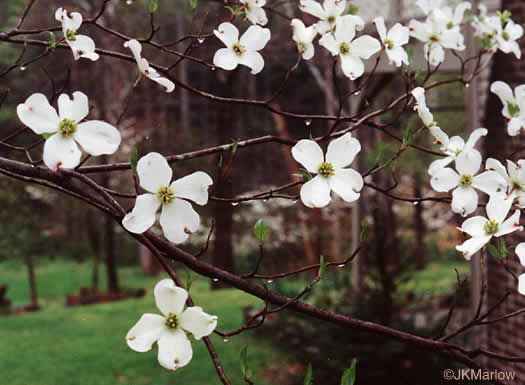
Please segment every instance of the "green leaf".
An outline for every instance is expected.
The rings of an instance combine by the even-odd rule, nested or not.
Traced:
[[[158,8],[158,0],[150,0],[149,5],[149,10],[152,14],[156,12]]]
[[[138,160],[138,151],[136,147],[135,147],[132,152],[130,158],[130,160],[131,168],[134,175],[136,172]]]
[[[487,244],[486,246],[489,252],[492,256],[496,258],[501,259],[502,257],[500,253],[500,250],[495,246],[491,244]]]
[[[192,9],[195,9],[197,7],[198,1],[199,0],[189,0],[190,5]]]
[[[463,22],[468,23],[472,23],[470,22],[474,21],[474,17],[470,9],[467,9],[464,14],[463,18]]]
[[[408,58],[409,63],[411,63],[414,57],[414,48],[415,47],[411,46],[407,48],[407,52]]]
[[[359,7],[356,6],[351,3],[349,5],[348,14],[352,15],[356,15],[358,12],[359,11]]]
[[[509,113],[512,116],[510,117],[515,117],[519,115],[520,111],[519,105],[508,102],[507,101],[507,106]]]
[[[43,133],[41,134],[44,139],[46,140],[54,134],[55,133]]]
[[[253,229],[254,231],[255,237],[261,242],[265,241],[268,237],[270,232],[270,229],[268,225],[261,219],[259,219],[255,224]]]
[[[240,137],[239,139],[232,138],[232,153],[235,154],[240,141]]]
[[[51,31],[44,31],[50,34],[50,40],[49,45],[52,49],[56,48],[56,38],[55,34]]]
[[[312,364],[310,363],[309,362],[306,375],[304,381],[304,385],[311,385],[312,383]]]
[[[309,134],[309,140],[314,140],[311,131]]]
[[[369,223],[365,220],[362,220],[360,224],[361,224],[360,241],[361,242],[363,242],[365,240],[366,236],[366,231],[368,224]]]
[[[307,182],[313,178],[312,174],[307,170],[303,168],[299,168],[300,173],[298,174],[294,174],[292,175],[300,177],[306,182]]]
[[[222,168],[223,162],[223,157],[221,154],[219,159],[218,166],[220,168]]]
[[[421,78],[424,73],[424,70],[420,69],[416,70],[414,77],[414,80],[419,80],[417,79]]]
[[[241,350],[240,355],[240,364],[242,373],[245,378],[251,378],[253,374],[253,372],[250,366],[249,365],[247,355],[248,346],[244,346]]]
[[[319,278],[322,278],[326,269],[326,265],[324,256],[322,254],[320,257],[320,265],[318,274]]]
[[[345,370],[341,378],[341,385],[353,385],[355,384],[356,374],[356,360],[355,358],[352,362],[351,366],[349,369]]]

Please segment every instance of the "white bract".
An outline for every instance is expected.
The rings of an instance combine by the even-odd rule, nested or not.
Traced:
[[[61,23],[64,37],[67,43],[70,47],[74,56],[74,60],[78,60],[80,57],[84,57],[94,61],[98,60],[99,56],[95,51],[95,43],[90,37],[83,35],[77,35],[76,32],[80,27],[82,23],[82,14],[73,11],[70,18],[68,15],[66,10],[62,8],[58,8],[55,14],[55,19]]]
[[[442,0],[418,0],[417,4],[427,16],[434,12],[440,13],[445,20],[447,28],[450,29],[460,25],[462,22],[466,11],[471,9],[472,6],[470,2],[462,2],[458,4],[454,10],[448,6],[442,7]]]
[[[317,31],[315,25],[305,27],[304,23],[299,19],[294,19],[291,21],[291,25],[293,32],[293,39],[297,46],[298,51],[301,56],[306,60],[311,59],[314,55],[314,49],[313,40],[317,34]]]
[[[437,125],[433,118],[433,114],[430,111],[426,104],[425,89],[422,87],[417,87],[411,92],[416,102],[413,107],[414,111],[417,111],[419,116],[423,122],[426,127],[430,127]]]
[[[490,90],[499,97],[503,105],[502,115],[509,120],[507,127],[507,131],[510,136],[515,136],[519,134],[521,129],[525,129],[525,85],[521,85],[515,88],[514,93],[509,85],[501,81],[497,81],[492,84]]]
[[[488,16],[488,13],[486,5],[480,3],[478,7],[479,11],[479,15],[475,15],[471,25],[474,27],[474,36],[479,37],[483,39],[491,39],[496,35],[497,31],[501,26],[501,21],[499,17],[495,16]]]
[[[190,332],[197,341],[211,334],[217,325],[217,316],[213,316],[206,313],[199,307],[188,307],[183,311],[188,295],[186,290],[176,286],[171,279],[164,279],[157,283],[154,289],[154,295],[157,307],[163,315],[145,313],[126,335],[126,342],[131,349],[138,352],[148,352],[154,343],[158,342],[158,360],[161,366],[170,370],[176,370],[188,364],[192,357],[192,346],[185,332]]]
[[[464,257],[468,260],[494,237],[500,237],[518,230],[524,230],[520,223],[520,210],[516,210],[512,216],[505,220],[512,205],[512,199],[506,197],[504,193],[496,193],[491,195],[488,203],[486,207],[487,218],[481,216],[477,216],[469,218],[463,222],[462,227],[458,229],[472,237],[465,241],[462,245],[456,246],[457,250],[463,253]]]
[[[438,168],[432,172],[431,179],[431,185],[434,190],[440,192],[447,192],[453,189],[451,207],[453,212],[458,213],[465,216],[475,211],[478,204],[478,196],[476,190],[477,189],[489,195],[502,190],[506,187],[506,182],[499,174],[494,171],[486,171],[476,176],[482,161],[481,154],[477,151],[463,151],[456,157],[455,162],[457,172],[449,167]]]
[[[521,265],[525,267],[525,243],[522,242],[517,245],[515,249],[515,253],[519,258]],[[525,295],[525,274],[522,274],[519,276],[518,291],[520,294]]]
[[[473,131],[466,143],[460,136],[454,136],[451,138],[437,126],[430,126],[429,130],[435,139],[435,143],[441,145],[440,149],[447,157],[433,161],[430,165],[428,171],[429,175],[433,175],[435,171],[446,166],[456,159],[460,153],[473,151],[479,153],[474,147],[479,139],[483,136],[486,136],[488,132],[485,128],[480,128]],[[481,155],[474,155],[479,157]]]
[[[319,2],[312,0],[300,0],[300,7],[303,12],[310,14],[320,19],[315,25],[317,30],[320,34],[324,34],[333,30],[339,20],[343,18],[346,19],[351,20],[358,31],[362,30],[365,24],[364,20],[359,16],[355,15],[343,15],[345,11],[347,4],[346,0],[324,0],[322,7]]]
[[[447,28],[447,19],[443,13],[434,10],[427,18],[425,22],[421,22],[416,20],[411,20],[409,24],[410,35],[424,43],[424,52],[425,58],[431,65],[436,66],[445,60],[445,48],[461,51],[465,49],[464,43],[464,39],[459,27]]]
[[[170,184],[172,177],[172,171],[166,159],[158,153],[152,152],[138,160],[137,171],[141,187],[148,192],[138,196],[133,210],[123,218],[122,225],[130,232],[140,234],[145,232],[155,223],[157,210],[162,206],[160,218],[160,224],[167,239],[175,243],[182,243],[199,227],[200,217],[187,200],[191,200],[199,205],[205,205],[208,200],[208,188],[213,182],[209,175],[201,171],[196,172],[179,179]]]
[[[120,134],[115,127],[103,121],[93,120],[80,123],[87,115],[89,111],[88,99],[86,95],[78,91],[73,93],[72,100],[67,94],[61,94],[58,99],[58,113],[49,103],[45,95],[36,93],[27,98],[25,102],[17,106],[17,115],[22,122],[37,134],[43,135],[47,138],[44,145],[43,156],[44,164],[51,169],[56,170],[60,168],[74,168],[80,163],[81,153],[77,143],[89,154],[95,156],[106,154],[113,154],[119,147],[121,140]]]
[[[519,45],[516,40],[520,39],[523,34],[523,26],[516,24],[510,19],[506,24],[504,28],[499,24],[497,29],[496,38],[496,47],[500,50],[505,53],[513,53],[517,59],[521,59],[521,49]]]
[[[513,199],[517,203],[520,208],[525,208],[525,160],[518,160],[517,164],[507,159],[507,170],[497,159],[489,158],[486,162],[486,169],[496,171],[507,183],[507,189],[504,190],[507,194],[509,198]]]
[[[162,86],[166,88],[166,92],[170,93],[174,90],[175,84],[170,80],[166,78],[161,76],[153,67],[151,67],[146,59],[141,57],[142,46],[137,40],[134,39],[124,42],[124,47],[129,48],[132,52],[142,76],[143,75],[156,82]]]
[[[263,8],[266,4],[266,0],[240,0],[241,4],[242,4],[246,15],[246,19],[247,19],[253,24],[266,25],[268,20],[265,12]]]
[[[400,67],[403,63],[408,65],[408,53],[401,47],[409,42],[409,31],[408,27],[403,26],[399,23],[397,23],[387,32],[383,16],[381,16],[374,19],[380,39],[385,49],[385,51],[389,59],[390,64],[394,63],[395,67]]]
[[[257,74],[264,68],[264,59],[257,51],[262,50],[271,38],[271,33],[269,29],[254,25],[250,26],[240,38],[238,29],[232,24],[228,22],[220,23],[218,30],[214,30],[214,34],[225,44],[227,48],[221,48],[215,54],[213,60],[214,65],[226,70],[233,70],[240,64],[250,68],[252,74]]]
[[[364,72],[365,67],[362,60],[370,57],[381,49],[381,45],[378,40],[367,35],[358,38],[354,40],[356,28],[353,20],[343,17],[338,20],[334,34],[324,34],[318,42],[323,46],[329,50],[333,56],[339,56],[340,60],[341,68],[344,74],[352,80],[359,78]]]
[[[321,148],[315,141],[303,139],[299,141],[292,149],[292,154],[295,160],[304,166],[308,172],[317,175],[303,185],[300,192],[301,199],[305,206],[313,208],[320,208],[325,206],[331,201],[330,192],[333,191],[341,197],[345,202],[351,202],[358,199],[363,185],[363,180],[361,175],[356,171],[346,167],[350,165],[361,148],[359,141],[351,136],[350,132],[329,143],[325,159]]]

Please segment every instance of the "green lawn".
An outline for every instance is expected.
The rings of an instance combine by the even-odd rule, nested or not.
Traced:
[[[156,346],[148,353],[136,353],[127,347],[124,336],[144,312],[157,313],[152,292],[155,282],[164,277],[154,278],[146,277],[136,268],[124,268],[120,270],[121,285],[125,287],[145,287],[148,291],[144,298],[103,304],[68,308],[64,307],[64,295],[76,292],[82,286],[89,286],[90,268],[88,264],[76,264],[60,261],[51,263],[42,263],[36,270],[39,293],[43,310],[33,313],[0,317],[0,385],[107,385],[111,384],[136,385],[148,384],[163,385],[209,385],[220,384],[204,344],[200,341],[191,340],[195,355],[189,365],[175,372],[167,371],[158,365],[156,357]],[[239,352],[243,346],[249,345],[249,360],[256,374],[255,380],[258,385],[268,384],[261,377],[262,369],[281,363],[283,355],[269,343],[249,331],[225,342],[216,335],[211,336],[225,370],[233,384],[244,384],[239,366]],[[219,329],[228,331],[238,328],[242,323],[242,308],[247,305],[261,305],[255,299],[235,290],[209,291],[209,280],[200,277],[192,284],[191,293],[197,305],[202,306],[207,313],[219,315]],[[4,263],[0,267],[0,283],[9,283],[8,296],[15,305],[27,304],[29,299],[25,270],[21,265]]]

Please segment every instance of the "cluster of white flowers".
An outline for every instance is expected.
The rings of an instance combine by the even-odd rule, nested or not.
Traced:
[[[475,36],[479,38],[484,48],[488,49],[492,52],[499,50],[505,53],[514,53],[517,59],[521,59],[521,51],[517,41],[523,34],[523,27],[513,22],[510,18],[509,11],[499,12],[495,15],[489,16],[485,5],[481,4],[479,6],[480,14],[474,17],[473,25],[475,32]]]
[[[489,195],[489,199],[486,208],[486,217],[474,216],[465,220],[459,230],[470,236],[464,243],[456,247],[468,260],[494,237],[499,238],[516,231],[522,231],[523,227],[520,223],[520,209],[525,207],[525,159],[515,163],[507,159],[507,169],[498,160],[490,158],[485,161],[485,171],[478,174],[482,163],[481,153],[474,148],[477,141],[488,133],[484,127],[473,131],[466,143],[458,135],[450,138],[437,124],[425,103],[424,88],[417,88],[412,91],[416,103],[414,108],[435,139],[445,157],[433,162],[428,169],[431,179],[430,183],[433,189],[440,192],[446,192],[453,189],[451,207],[453,212],[466,216],[474,212],[478,205],[477,189]],[[494,82],[490,89],[499,96],[504,106],[502,114],[511,121],[508,131],[510,135],[517,135],[522,125],[519,117],[523,86],[517,88],[514,94],[508,85],[502,82]],[[522,261],[525,261],[525,243],[515,250]],[[525,275],[520,278],[519,291],[525,295]],[[514,203],[518,206],[512,215],[506,218]],[[455,163],[455,170],[447,165]]]

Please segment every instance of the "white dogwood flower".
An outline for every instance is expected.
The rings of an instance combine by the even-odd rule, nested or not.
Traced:
[[[339,56],[341,68],[344,74],[352,80],[359,78],[364,72],[365,67],[362,60],[370,57],[381,49],[381,45],[377,39],[367,35],[362,36],[354,40],[356,30],[354,21],[345,17],[338,19],[334,34],[324,34],[318,42],[330,51],[333,56]]]
[[[264,66],[264,59],[257,51],[262,50],[271,38],[271,33],[269,29],[254,25],[250,26],[240,38],[238,29],[232,24],[228,22],[220,23],[218,30],[214,30],[214,34],[225,44],[227,48],[221,48],[215,54],[213,60],[214,65],[226,70],[233,70],[240,64],[249,67],[254,75],[260,72]]]
[[[459,27],[447,28],[448,21],[441,12],[432,12],[427,18],[425,22],[421,22],[416,20],[411,20],[409,24],[410,35],[424,43],[424,54],[425,58],[431,65],[436,66],[445,60],[445,48],[461,51],[465,49],[464,39]]]
[[[265,11],[262,7],[266,6],[266,0],[240,0],[241,4],[242,4],[246,15],[246,19],[247,19],[253,24],[258,24],[263,26],[267,24],[267,17]]]
[[[182,243],[187,239],[190,233],[194,232],[199,227],[200,217],[187,200],[191,200],[199,205],[205,205],[208,200],[208,188],[213,182],[209,175],[201,171],[196,172],[179,179],[170,184],[172,177],[172,170],[167,161],[160,153],[152,152],[139,159],[137,166],[137,172],[141,187],[148,192],[137,197],[133,210],[123,218],[122,225],[130,232],[140,234],[148,230],[155,223],[157,210],[162,206],[160,218],[160,223],[165,237],[173,243]]]
[[[489,195],[502,190],[506,187],[506,182],[499,174],[494,171],[486,171],[478,175],[482,160],[481,155],[478,151],[463,151],[455,158],[455,164],[457,172],[449,167],[439,168],[434,171],[431,176],[431,185],[434,190],[440,192],[447,192],[453,189],[451,207],[453,212],[458,213],[465,216],[475,211],[478,204],[478,197],[476,189],[481,191]]]
[[[501,23],[499,24],[496,35],[496,47],[500,50],[505,53],[513,53],[517,59],[521,59],[521,48],[516,40],[520,39],[523,35],[523,27],[520,25],[515,23],[510,19],[506,24],[504,28],[502,28]]]
[[[70,18],[68,15],[66,10],[60,7],[55,13],[55,17],[62,25],[63,34],[66,41],[70,47],[74,56],[74,59],[77,60],[81,57],[85,57],[93,61],[99,60],[99,56],[95,51],[95,43],[90,37],[83,35],[77,35],[76,32],[81,26],[83,19],[81,14],[77,12],[72,12]]]
[[[156,82],[162,86],[166,88],[166,92],[169,93],[173,91],[176,85],[170,80],[160,75],[155,68],[151,67],[146,59],[141,57],[142,46],[137,40],[133,39],[124,43],[124,47],[128,48],[131,50],[136,61],[141,74]]]
[[[507,131],[510,136],[515,136],[520,133],[521,129],[525,129],[525,84],[515,88],[514,93],[509,85],[501,81],[497,81],[492,84],[490,90],[499,97],[503,105],[502,115],[509,120],[507,127]]]
[[[479,10],[479,15],[475,15],[473,20],[472,25],[474,29],[474,36],[484,39],[488,38],[491,39],[494,37],[498,30],[501,26],[501,20],[497,15],[489,16],[487,8],[485,4],[479,4],[478,8]]]
[[[312,174],[318,174],[302,186],[300,193],[301,199],[305,206],[313,208],[320,208],[325,206],[331,201],[330,192],[333,191],[341,197],[345,202],[351,202],[358,199],[363,185],[363,180],[361,175],[356,171],[346,167],[350,165],[361,148],[359,141],[352,137],[351,133],[347,133],[341,137],[330,142],[325,159],[322,149],[315,141],[303,139],[299,141],[292,149],[292,154],[295,160],[301,164]]]
[[[298,51],[301,56],[306,60],[310,60],[314,55],[315,50],[314,49],[313,40],[317,34],[317,31],[315,25],[305,27],[304,23],[299,19],[294,19],[291,21],[291,25],[293,32],[293,39],[297,46]]]
[[[518,160],[517,164],[507,159],[507,170],[497,159],[489,158],[486,162],[486,169],[496,171],[507,183],[507,188],[504,192],[517,203],[520,208],[525,208],[525,159]]]
[[[58,113],[49,103],[45,95],[36,93],[27,98],[25,102],[17,106],[17,115],[23,123],[36,133],[46,137],[43,153],[44,164],[51,169],[56,170],[60,168],[74,168],[80,163],[81,151],[78,145],[87,153],[94,156],[106,154],[113,154],[119,147],[121,140],[120,132],[113,126],[105,122],[97,120],[87,121],[80,123],[87,115],[89,111],[88,97],[81,92],[75,91],[71,100],[67,94],[61,94],[58,99]]]
[[[423,122],[426,127],[436,126],[433,116],[426,104],[425,89],[422,87],[418,87],[413,89],[411,93],[413,96],[416,102],[413,107],[414,111],[417,111],[420,118]]]
[[[379,16],[373,20],[376,25],[380,39],[385,49],[385,51],[389,59],[390,64],[394,63],[395,67],[400,67],[403,63],[408,65],[408,53],[401,47],[409,42],[409,29],[399,23],[397,23],[387,32],[383,16]]]
[[[430,126],[429,130],[435,139],[435,143],[441,146],[440,149],[443,153],[447,155],[445,158],[437,159],[431,163],[428,169],[428,174],[431,175],[438,169],[445,167],[457,158],[457,156],[463,152],[467,152],[474,151],[479,153],[474,147],[479,139],[483,136],[486,136],[488,132],[485,128],[480,128],[473,131],[466,142],[459,136],[450,137],[437,126]]]
[[[515,253],[519,258],[521,265],[525,267],[525,243],[523,242],[517,245],[515,249]],[[525,273],[519,276],[518,291],[520,294],[525,295]]]
[[[506,197],[504,193],[496,193],[490,196],[489,201],[486,207],[487,218],[481,216],[477,216],[469,218],[463,222],[462,226],[459,230],[471,236],[471,238],[465,241],[462,245],[456,246],[457,250],[463,253],[464,257],[468,260],[494,237],[500,237],[518,230],[524,230],[520,223],[520,210],[516,210],[512,216],[505,220],[512,205],[512,199]]]
[[[359,31],[363,29],[365,24],[364,20],[360,16],[354,15],[344,15],[347,5],[347,0],[324,0],[323,5],[316,1],[312,0],[300,0],[300,6],[301,10],[320,19],[315,25],[317,30],[320,34],[324,34],[333,30],[336,25],[337,21],[343,18],[351,20],[357,30]]]
[[[443,18],[445,19],[447,28],[451,29],[461,24],[464,18],[465,11],[472,9],[472,4],[469,2],[462,2],[458,4],[454,10],[448,6],[442,6],[442,0],[417,0],[417,4],[427,16],[434,12],[441,13]]]
[[[161,366],[170,370],[176,370],[188,364],[192,358],[193,353],[191,344],[185,332],[190,332],[197,341],[211,334],[217,325],[217,316],[213,316],[206,313],[199,307],[188,307],[183,311],[188,295],[187,290],[177,287],[171,279],[164,279],[157,283],[154,289],[155,302],[162,315],[146,313],[142,315],[138,322],[130,329],[126,336],[126,342],[131,349],[138,352],[148,352],[154,343],[158,342],[158,360]]]

